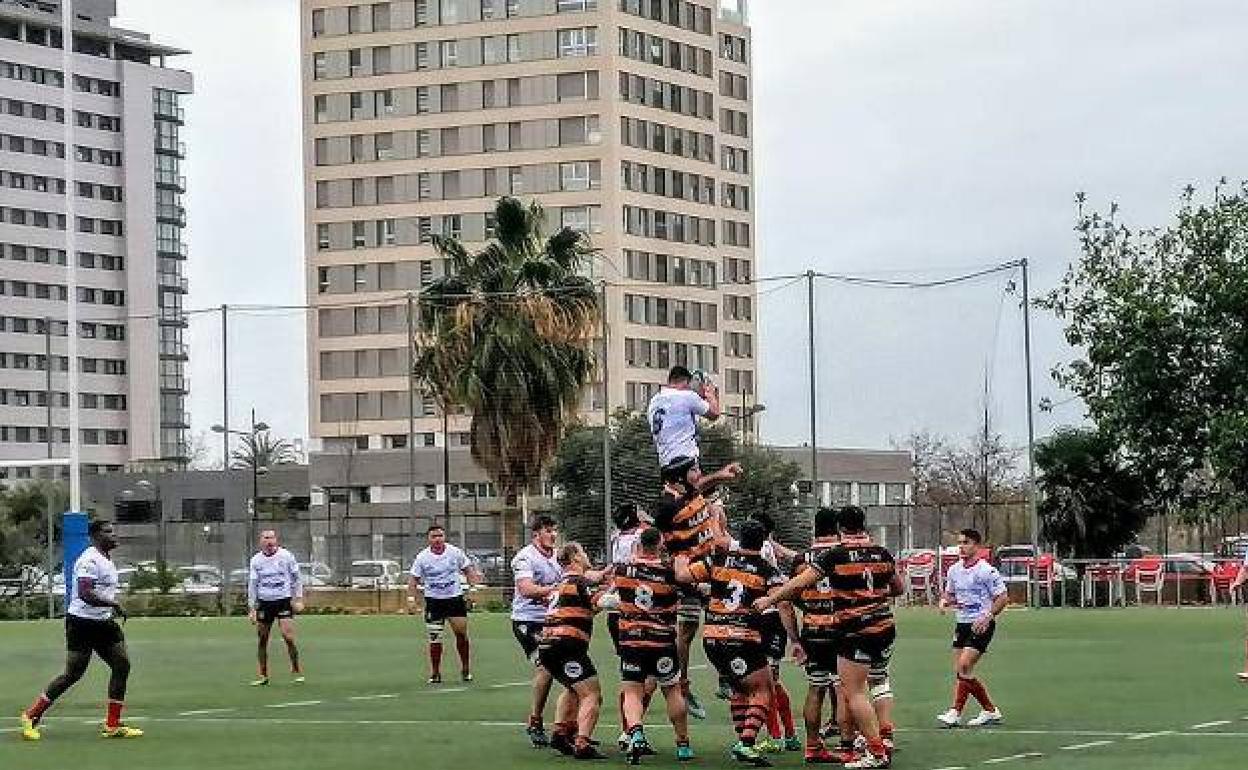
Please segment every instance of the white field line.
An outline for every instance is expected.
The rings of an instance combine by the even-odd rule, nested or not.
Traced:
[[[1199,730],[1211,727],[1225,726],[1231,724],[1231,720],[1219,720],[1215,721],[1211,721],[1192,725],[1187,729],[1192,730]]]
[[[933,770],[967,770],[966,766],[947,766],[949,767],[936,768]]]
[[[367,701],[399,698],[399,695],[394,693],[384,693],[380,694],[355,696],[351,696],[348,700],[355,701]]]
[[[319,705],[324,702],[320,700],[309,700],[307,701],[301,701],[271,704],[266,704],[265,708],[276,709],[299,707]]]
[[[179,712],[178,716],[186,717],[193,716],[201,716],[233,712],[237,708],[212,708],[208,709],[194,710]]]
[[[1109,745],[1113,745],[1114,741],[1108,740],[1098,740],[1089,742],[1070,745],[1060,747],[1060,750],[1071,751],[1085,750],[1086,749]]]
[[[999,764],[1019,760],[1040,758],[1044,756],[1041,752],[1028,752],[1018,754],[984,760],[983,764]]]
[[[454,693],[465,692],[470,688],[464,687],[459,687],[457,688],[444,688],[432,691],[431,690],[431,694],[437,694]]]
[[[1166,736],[1174,734],[1174,731],[1166,730],[1147,733],[1142,733],[1128,736],[1125,740],[1136,741],[1150,739],[1156,737]]]

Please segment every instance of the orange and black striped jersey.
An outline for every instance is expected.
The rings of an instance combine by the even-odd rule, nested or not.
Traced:
[[[802,611],[802,638],[816,640],[831,640],[836,637],[834,596],[832,590],[831,579],[825,575],[814,585],[803,590],[794,602]],[[817,562],[821,554],[839,544],[839,539],[833,538],[815,539],[810,550],[798,556],[794,565],[794,576]]]
[[[710,600],[705,612],[704,638],[753,642],[762,642],[762,615],[753,609],[753,603],[767,593],[769,588],[784,583],[779,572],[758,551],[733,550],[717,553],[708,558],[690,565],[690,570],[696,582],[709,582],[711,591]]]
[[[639,558],[629,563],[616,565],[613,585],[620,598],[619,643],[621,647],[635,648],[666,647],[674,643],[676,615],[679,598],[672,565],[656,560]]]
[[[662,532],[664,545],[669,555],[673,557],[683,555],[694,561],[706,557],[714,550],[717,524],[714,512],[704,497],[699,493],[683,496],[674,495],[665,490],[655,512],[655,526]]]
[[[555,643],[570,643],[588,645],[592,635],[594,615],[594,605],[595,595],[587,578],[582,574],[566,575],[559,584],[550,601],[540,642],[544,645]]]
[[[868,536],[843,537],[841,543],[818,554],[813,565],[829,581],[837,631],[841,634],[872,636],[886,632],[895,626],[890,600],[890,586],[896,573],[894,558],[888,550],[872,542]]]

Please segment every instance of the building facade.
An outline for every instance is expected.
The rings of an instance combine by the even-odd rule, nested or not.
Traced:
[[[757,393],[750,32],[743,3],[717,0],[408,0],[366,3],[349,0],[302,0],[308,298],[315,309],[309,320],[309,406],[314,480],[319,459],[338,467],[357,453],[355,477],[334,480],[371,503],[401,505],[408,501],[406,449],[410,440],[425,454],[439,454],[445,440],[456,455],[466,454],[468,415],[450,415],[445,427],[431,400],[417,399],[415,437],[408,437],[406,294],[417,293],[444,270],[428,240],[434,233],[457,237],[473,246],[490,238],[493,204],[503,194],[542,202],[551,231],[564,225],[585,231],[602,254],[590,268],[591,278],[606,281],[608,337],[606,386],[599,380],[583,406],[592,420],[605,405],[642,410],[673,364],[711,372],[734,412]],[[446,495],[437,476],[418,480],[419,494]]]
[[[147,35],[111,26],[116,0],[75,0],[71,79],[63,72],[60,0],[0,0],[0,459],[34,459],[69,455],[68,333],[79,337],[78,355],[81,458],[86,472],[112,471],[136,464],[181,462],[187,457],[186,362],[184,299],[186,293],[182,162],[186,150],[178,135],[185,119],[180,100],[193,89],[191,74],[167,66],[167,58],[187,52],[152,42]],[[68,297],[68,265],[77,265],[77,296]],[[73,87],[73,115],[65,115],[62,88]],[[68,329],[68,301],[77,302],[77,329]],[[74,160],[72,185],[66,185],[65,153]],[[71,121],[73,147],[65,147],[65,121]]]

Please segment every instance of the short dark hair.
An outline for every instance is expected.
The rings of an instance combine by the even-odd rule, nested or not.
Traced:
[[[643,530],[640,534],[638,539],[641,546],[648,550],[654,550],[662,543],[662,534],[656,527],[650,527]]]
[[[557,558],[558,564],[566,568],[574,562],[577,557],[583,550],[582,546],[578,543],[574,541],[566,544],[558,551]]]
[[[766,513],[754,513],[749,516],[749,518],[761,524],[764,528],[768,535],[775,533],[776,525],[773,517]]]
[[[539,515],[532,521],[530,528],[531,532],[535,534],[546,528],[558,528],[558,523],[552,517],[545,515]]]
[[[431,533],[438,530],[445,531],[445,527],[442,525],[436,523],[432,523],[427,529],[427,534]]]
[[[978,530],[971,528],[968,528],[960,530],[959,534],[978,545],[978,544],[982,544],[982,535]]]
[[[767,533],[763,525],[756,520],[751,519],[744,522],[740,528],[739,539],[740,545],[743,549],[756,551],[761,549],[767,538]]]
[[[843,532],[856,534],[865,531],[865,525],[866,517],[865,512],[861,507],[853,505],[842,507],[838,514],[839,529]]]
[[[640,520],[638,508],[635,502],[626,502],[618,505],[615,509],[612,515],[612,519],[615,526],[621,530],[629,529],[636,526]]]
[[[89,537],[94,537],[101,533],[104,527],[113,525],[111,520],[93,520],[88,525],[88,533]]]
[[[692,372],[685,366],[678,365],[671,368],[668,375],[668,383],[671,384],[690,381],[692,378]]]
[[[814,521],[814,535],[817,537],[829,537],[834,536],[838,533],[839,519],[837,510],[829,507],[820,507],[816,513]]]

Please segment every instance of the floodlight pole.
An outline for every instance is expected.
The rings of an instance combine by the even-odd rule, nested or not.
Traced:
[[[1028,502],[1033,550],[1033,559],[1038,565],[1040,538],[1036,491],[1034,404],[1033,391],[1030,317],[1029,272],[1029,261],[1025,258],[1019,262],[1022,273],[1022,288],[1024,335],[1024,351],[1026,383],[1028,446]],[[1038,606],[1039,591],[1031,591],[1032,604]]]
[[[607,308],[607,284],[604,278],[600,283],[600,326],[603,354],[600,362],[602,367],[603,395],[602,409],[603,415],[603,448],[604,489],[603,498],[604,532],[604,544],[609,550],[612,521],[612,494],[610,418],[609,395],[609,358]],[[611,556],[608,549],[607,558]]]
[[[69,480],[70,492],[69,509],[76,512],[81,511],[81,451],[79,386],[78,301],[77,297],[78,277],[76,198],[76,180],[74,133],[74,115],[73,34],[74,16],[72,0],[61,2],[62,52],[62,89],[65,197],[65,241],[67,288],[67,354],[69,431]],[[47,366],[52,367],[49,359]]]
[[[818,456],[816,422],[816,360],[815,356],[814,285],[815,272],[809,269],[806,273],[808,299],[807,308],[809,375],[809,422],[812,506],[812,514],[822,502],[818,476]]]

